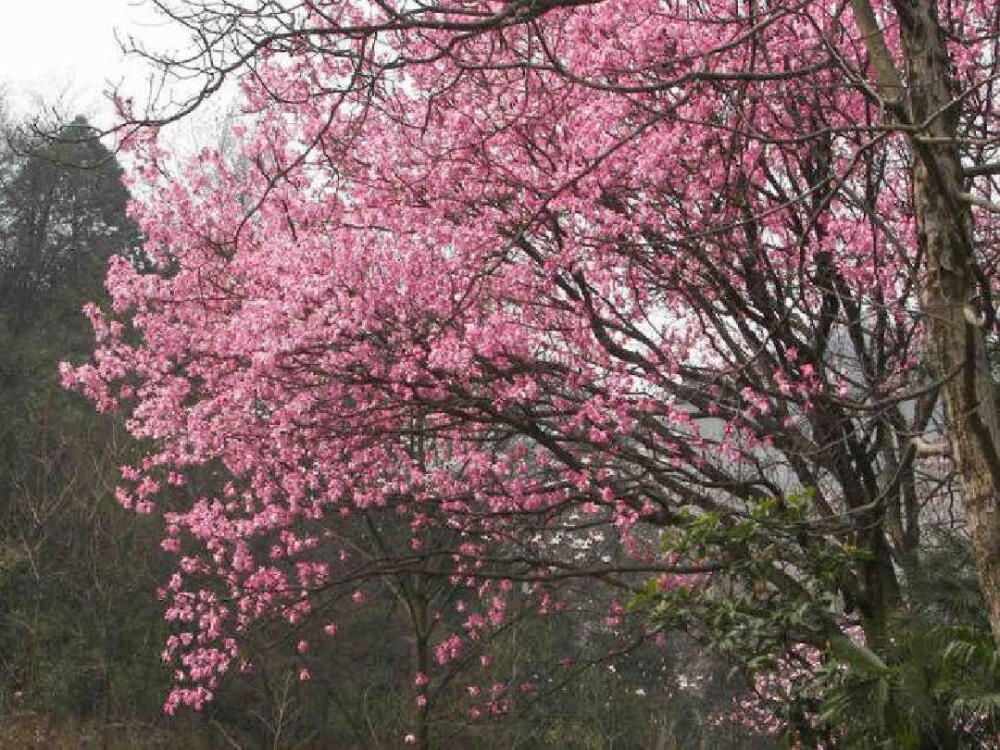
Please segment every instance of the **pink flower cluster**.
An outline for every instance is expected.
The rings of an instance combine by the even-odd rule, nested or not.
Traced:
[[[419,558],[434,527],[457,535],[448,573],[473,591],[502,559],[529,578],[604,566],[602,546],[617,540],[635,560],[650,562],[642,524],[667,523],[678,505],[718,508],[721,496],[777,449],[822,454],[809,427],[817,397],[876,400],[914,383],[921,326],[913,322],[916,254],[905,142],[879,131],[872,87],[854,84],[871,67],[862,34],[843,3],[755,4],[708,0],[672,11],[662,0],[518,3],[447,0],[425,7],[402,1],[312,0],[302,6],[303,22],[318,35],[295,56],[265,54],[241,82],[241,111],[231,154],[208,149],[174,170],[152,131],[136,130],[123,143],[137,197],[130,210],[146,236],[144,265],[117,258],[108,269],[109,310],[87,307],[97,343],[89,363],[62,369],[62,380],[104,410],[121,409],[146,454],[122,473],[119,502],[142,512],[161,508],[169,525],[162,549],[178,556],[178,573],[163,587],[167,618],[181,631],[166,646],[179,680],[166,706],[203,705],[237,653],[240,635],[262,617],[304,623],[337,571],[354,564],[327,536],[361,509],[396,508],[408,536],[400,557]],[[975,85],[995,14],[989,2],[966,2],[950,17],[954,76]],[[866,386],[861,365],[844,365],[822,314],[849,297],[863,337],[881,336],[880,390]],[[487,606],[434,648],[440,664],[457,659],[465,641],[505,618],[505,597],[490,591]],[[558,526],[570,539],[544,550],[560,566],[503,556]],[[196,471],[218,477],[211,490],[183,486]],[[878,18],[895,18],[889,0],[872,0]],[[891,54],[899,56],[898,28],[886,23]],[[665,571],[662,586],[688,585]]]

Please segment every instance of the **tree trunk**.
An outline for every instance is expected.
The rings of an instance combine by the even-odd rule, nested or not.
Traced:
[[[940,378],[953,458],[961,479],[966,518],[973,545],[973,553],[995,640],[1000,647],[1000,479],[1000,427],[998,423],[996,389],[985,354],[985,330],[972,303],[978,291],[970,210],[960,197],[963,190],[961,164],[955,139],[957,132],[957,108],[949,75],[948,58],[933,0],[912,0],[898,4],[907,74],[906,117],[911,124],[924,127],[913,135],[914,158],[913,197],[919,246],[924,255],[927,270],[923,303],[930,359]]]

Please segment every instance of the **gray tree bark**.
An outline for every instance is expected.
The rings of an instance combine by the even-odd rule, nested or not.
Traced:
[[[995,640],[1000,647],[1000,452],[1000,423],[998,419],[996,387],[987,358],[981,312],[973,307],[973,301],[981,291],[976,272],[975,247],[970,207],[963,199],[963,174],[957,143],[958,103],[950,77],[948,56],[934,0],[911,0],[898,3],[907,79],[906,114],[914,131],[911,137],[915,159],[913,197],[919,245],[926,267],[923,308],[925,316],[929,358],[940,378],[953,458],[960,477],[966,518],[972,541],[974,557]]]
[[[914,159],[913,200],[918,237],[925,270],[922,306],[926,318],[927,356],[940,378],[951,451],[960,478],[966,520],[973,544],[973,554],[995,641],[1000,649],[1000,419],[997,412],[997,389],[986,357],[985,332],[980,312],[972,304],[982,290],[977,275],[972,217],[963,184],[964,176],[958,146],[959,100],[950,76],[949,58],[935,0],[896,0],[905,67],[905,78],[899,74],[868,0],[852,0],[852,7],[868,51],[876,79],[876,89],[890,115],[896,118],[908,133]]]

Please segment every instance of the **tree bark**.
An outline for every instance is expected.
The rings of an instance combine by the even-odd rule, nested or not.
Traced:
[[[949,73],[949,61],[934,0],[909,0],[897,4],[907,71],[906,116],[915,131],[912,137],[914,155],[913,196],[919,246],[924,256],[926,267],[923,304],[930,360],[943,382],[942,393],[954,461],[960,477],[967,525],[972,539],[973,554],[995,641],[1000,648],[1000,479],[1000,425],[998,421],[996,388],[986,356],[984,327],[977,319],[979,312],[972,305],[978,291],[970,207],[959,197],[963,190],[961,162],[956,142],[958,106]]]

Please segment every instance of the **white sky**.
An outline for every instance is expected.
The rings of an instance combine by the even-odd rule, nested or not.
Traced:
[[[138,58],[124,59],[115,36],[115,30],[123,39],[133,35],[152,49],[178,48],[184,40],[176,29],[165,25],[142,0],[0,0],[0,85],[5,90],[7,103],[17,114],[29,114],[40,100],[49,105],[61,102],[59,109],[66,115],[84,114],[105,125],[112,111],[101,92],[124,81],[127,90],[139,97],[145,89],[150,72]]]
[[[159,17],[145,0],[0,0],[0,85],[8,111],[15,119],[40,113],[43,106],[54,109],[64,119],[83,113],[95,126],[106,127],[113,122],[113,109],[103,92],[117,87],[131,95],[139,109],[148,98],[152,69],[136,55],[124,56],[115,35],[124,40],[131,36],[152,51],[167,52],[188,48],[186,33]],[[191,152],[204,145],[216,145],[225,116],[233,100],[234,89],[228,86],[194,114],[169,127],[165,141],[180,152]],[[167,103],[170,91],[161,94],[160,105]]]

